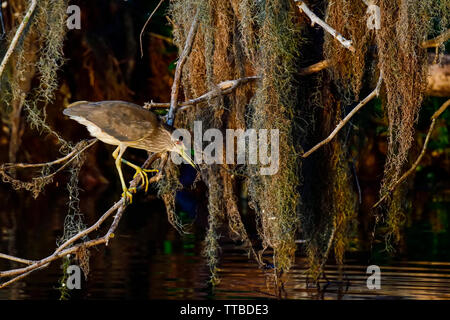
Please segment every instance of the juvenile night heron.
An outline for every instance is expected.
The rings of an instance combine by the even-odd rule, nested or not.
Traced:
[[[91,135],[108,144],[117,145],[113,155],[122,186],[123,190],[123,196],[127,201],[131,202],[132,198],[131,192],[136,192],[136,188],[132,188],[128,189],[125,183],[121,167],[122,162],[136,170],[135,177],[139,174],[142,180],[142,184],[147,192],[148,186],[148,179],[147,172],[156,172],[159,170],[147,170],[129,162],[121,157],[128,147],[133,148],[146,150],[154,153],[161,153],[171,151],[177,152],[184,159],[190,164],[195,167],[191,159],[186,153],[183,142],[172,137],[173,129],[162,122],[156,114],[137,105],[132,103],[120,101],[104,101],[96,102],[80,101],[71,104],[62,112],[72,119],[86,126]]]

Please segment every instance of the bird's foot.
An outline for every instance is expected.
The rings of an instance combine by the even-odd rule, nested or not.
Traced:
[[[132,187],[128,188],[128,191],[133,194],[136,193],[137,193],[137,188],[135,187]]]
[[[159,170],[157,169],[144,169],[140,168],[135,170],[137,171],[133,177],[133,180],[136,176],[140,175],[141,177],[141,186],[144,188],[146,193],[148,191],[149,181],[147,173],[155,172],[159,172]]]
[[[123,197],[126,203],[131,204],[132,202],[132,194],[133,190],[135,193],[136,188],[131,188],[129,189],[124,189],[124,193],[123,191],[122,196]]]

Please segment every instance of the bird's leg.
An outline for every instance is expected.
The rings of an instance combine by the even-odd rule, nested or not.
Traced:
[[[121,171],[122,156],[126,149],[126,146],[123,146],[119,145],[113,153],[112,156],[114,157],[117,170],[119,174],[120,180],[122,185],[123,193],[122,195],[125,199],[127,201],[132,204],[132,195],[130,191],[128,189],[125,183],[123,176],[122,169]]]
[[[142,187],[145,187],[145,192],[147,192],[149,184],[149,180],[147,174],[147,173],[152,172],[159,172],[159,170],[157,169],[144,169],[122,158],[121,160],[122,162],[136,170],[134,177],[133,175],[133,180],[137,175],[141,175]]]

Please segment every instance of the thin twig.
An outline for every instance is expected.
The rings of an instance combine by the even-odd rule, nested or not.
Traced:
[[[4,259],[8,260],[25,264],[30,265],[36,262],[32,260],[30,260],[24,259],[8,255],[1,253],[0,254],[0,259]]]
[[[109,240],[116,229],[123,212],[128,205],[121,199],[106,212],[94,225],[87,229],[82,231],[59,247],[49,256],[43,259],[34,262],[26,267],[0,272],[0,278],[14,276],[18,275],[18,276],[4,283],[0,284],[0,289],[5,287],[12,283],[25,277],[34,271],[47,267],[50,263],[67,255],[78,251],[81,247],[88,248],[102,244],[108,245]],[[103,221],[112,214],[117,210],[117,213],[113,222],[107,232],[104,236],[93,240],[85,241],[76,245],[67,248],[68,245],[97,229]],[[159,179],[156,175],[150,180],[152,183]],[[19,258],[8,256],[9,260],[17,259],[18,260],[23,260]],[[138,182],[141,176],[137,176],[132,182]]]
[[[42,266],[24,273],[6,282],[0,284],[0,289],[4,288],[17,281],[22,279],[26,277],[33,272],[44,268],[48,266],[48,264],[43,266]]]
[[[16,163],[18,164],[7,163],[0,166],[0,174],[5,182],[18,185],[25,185],[25,187],[21,187],[28,190],[32,190],[33,182],[24,182],[16,179],[7,174],[6,170],[10,169],[40,167],[49,166],[60,163],[66,161],[63,165],[53,172],[47,175],[38,177],[32,180],[39,179],[51,182],[54,176],[63,170],[71,163],[82,153],[98,141],[97,139],[91,139],[86,146],[84,146],[81,150],[77,150],[80,148],[74,148],[74,150],[67,155],[61,158],[51,162],[35,164],[30,164]],[[80,144],[81,146],[86,141],[82,141]]]
[[[316,23],[322,27],[325,31],[329,33],[336,39],[346,48],[350,50],[351,52],[355,52],[355,48],[352,45],[352,41],[346,39],[338,32],[321,19],[313,12],[309,9],[307,5],[302,1],[296,0],[294,0],[301,11],[304,12],[310,19],[313,27]]]
[[[428,131],[426,137],[424,144],[420,153],[418,157],[410,169],[405,172],[389,189],[380,199],[377,203],[374,204],[372,208],[375,208],[381,204],[400,184],[406,180],[408,176],[412,174],[417,168],[426,152],[427,147],[432,133],[434,129],[436,120],[450,105],[450,98],[435,112],[431,118],[431,123]]]
[[[186,41],[185,46],[178,61],[175,72],[171,93],[170,107],[167,118],[167,124],[171,126],[173,125],[175,115],[177,107],[178,101],[179,91],[182,72],[183,67],[191,51],[197,31],[199,23],[199,15],[200,9],[198,8],[194,18],[189,32]]]
[[[17,30],[14,36],[4,57],[0,66],[0,77],[1,77],[8,62],[10,57],[15,49],[20,38],[23,32],[29,21],[31,16],[35,10],[37,5],[37,0],[32,0],[31,4],[27,11],[27,12]]]
[[[380,75],[376,88],[364,99],[360,103],[343,119],[342,119],[333,131],[328,137],[317,144],[312,148],[308,151],[303,154],[301,157],[306,158],[314,152],[324,145],[329,143],[337,134],[350,120],[356,113],[370,101],[375,97],[379,95],[380,90],[382,82],[382,75]]]
[[[234,91],[239,86],[252,81],[258,80],[261,78],[258,76],[251,76],[234,80],[230,80],[224,81],[218,84],[218,90],[213,90],[197,98],[191,99],[183,103],[183,106],[178,109],[178,111],[182,111],[191,106],[198,104],[202,102],[207,101],[222,95],[228,94]]]
[[[324,268],[326,263],[331,249],[334,241],[336,229],[336,225],[334,224],[333,223],[333,227],[327,246],[327,248],[322,258],[323,259],[320,266],[318,270],[318,275],[320,278],[320,275],[324,272]]]
[[[362,204],[362,193],[359,181],[355,164],[354,159],[352,162],[352,168],[355,179],[356,186],[358,191],[358,203],[361,204]]]
[[[65,156],[56,160],[50,162],[33,164],[19,163],[6,163],[1,166],[1,168],[5,170],[6,169],[26,168],[49,167],[53,165],[61,163],[69,159],[72,161],[75,157],[79,155],[98,141],[98,139],[90,139],[92,140],[85,141],[81,141],[78,145],[83,146],[80,150],[80,147],[76,147],[69,153]]]
[[[148,19],[146,21],[141,31],[139,39],[140,39],[140,43],[141,57],[142,58],[144,54],[143,51],[142,39],[143,35],[144,32],[146,27],[155,13],[163,2],[164,2],[164,0],[160,0],[160,1],[156,7],[150,15]]]

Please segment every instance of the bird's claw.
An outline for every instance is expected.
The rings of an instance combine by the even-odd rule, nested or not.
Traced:
[[[137,192],[137,188],[135,187],[131,187],[127,190],[132,193],[136,193]]]
[[[134,189],[135,191],[135,188],[131,188],[129,189],[125,189],[123,193],[122,192],[122,196],[128,204],[131,204],[132,202],[132,195],[131,191]]]
[[[133,179],[140,175],[141,179],[141,187],[145,188],[145,192],[147,192],[148,191],[149,181],[147,173],[154,172],[159,172],[159,170],[157,169],[144,169],[140,168],[135,170],[137,171],[133,177]]]

